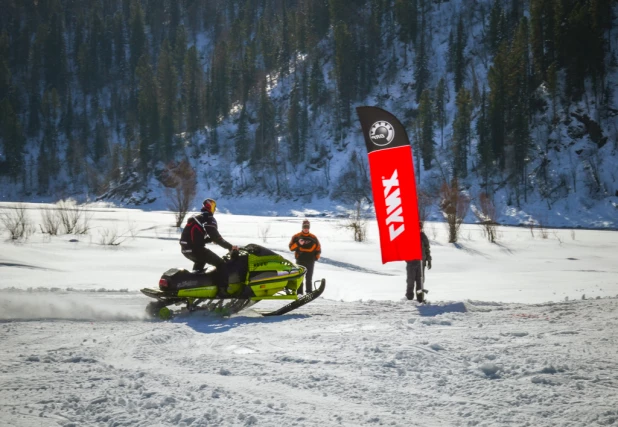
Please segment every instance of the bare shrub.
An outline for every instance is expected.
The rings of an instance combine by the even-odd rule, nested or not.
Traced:
[[[179,228],[182,224],[196,193],[196,186],[197,184],[195,171],[188,161],[183,159],[180,163],[172,162],[168,165],[162,175],[161,181],[166,188],[165,190],[168,201],[168,208],[175,213],[175,226]]]
[[[418,190],[418,206],[419,220],[423,223],[425,223],[429,215],[431,208],[435,201],[435,197],[433,192],[422,190]]]
[[[440,206],[446,219],[449,233],[449,243],[453,243],[457,242],[460,228],[468,212],[470,204],[470,198],[459,189],[458,183],[457,179],[454,179],[451,184],[444,182],[441,187],[440,191],[441,199]]]
[[[491,243],[495,243],[497,236],[496,210],[491,198],[483,192],[479,197],[478,209],[473,209],[475,216],[479,219],[483,234]]]
[[[89,214],[84,210],[81,212],[83,212],[81,216],[81,223],[77,224],[73,231],[73,234],[88,234],[91,228],[90,225],[90,220],[92,219],[93,213]]]
[[[27,212],[25,204],[20,203],[12,207],[9,207],[0,212],[0,221],[3,225],[5,229],[9,232],[11,240],[28,239],[34,232],[34,228]]]
[[[141,230],[137,230],[137,223],[134,221],[130,221],[127,217],[127,223],[128,225],[127,232],[132,239],[134,239],[139,235],[140,231]]]
[[[41,231],[43,234],[56,235],[61,231],[62,220],[56,209],[50,208],[43,208],[41,212],[42,222],[40,225]]]
[[[62,200],[57,203],[57,211],[63,226],[65,234],[86,234],[77,232],[76,229],[81,230],[82,227],[79,227],[79,223],[80,219],[84,213],[84,209],[71,199],[66,200]]]
[[[262,241],[266,243],[270,233],[270,224],[267,224],[259,226],[258,231],[258,236]]]
[[[341,228],[347,229],[352,231],[354,237],[354,241],[358,242],[362,242],[366,240],[367,226],[367,221],[362,208],[363,204],[358,200],[355,205],[355,209],[351,212],[349,217],[339,224]]]
[[[549,235],[549,233],[547,229],[546,229],[543,221],[539,221],[538,224],[537,228],[542,239],[547,239]]]
[[[99,244],[109,246],[118,246],[127,240],[129,236],[127,232],[120,234],[117,227],[110,228],[99,230]]]

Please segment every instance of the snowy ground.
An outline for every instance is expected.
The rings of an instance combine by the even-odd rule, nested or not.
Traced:
[[[92,206],[89,235],[46,237],[39,232],[23,243],[0,242],[0,426],[246,426],[380,425],[407,426],[550,426],[610,425],[618,422],[618,262],[618,232],[550,229],[546,239],[523,228],[501,228],[500,244],[487,244],[477,226],[465,226],[458,245],[447,244],[444,224],[427,224],[435,268],[427,272],[430,306],[401,300],[405,287],[405,263],[381,264],[375,223],[369,223],[369,241],[356,244],[336,219],[312,218],[312,231],[322,240],[323,256],[314,276],[327,278],[325,296],[294,312],[277,318],[263,318],[251,308],[230,318],[183,315],[168,323],[145,320],[143,309],[149,300],[137,291],[143,286],[155,286],[162,271],[171,266],[191,266],[180,254],[171,213]],[[260,243],[289,257],[287,246],[290,236],[299,229],[301,219],[217,215],[220,231],[232,244]],[[115,231],[129,238],[116,247],[99,244],[104,237]],[[27,209],[35,225],[40,222],[40,205],[30,204]],[[254,309],[277,308],[276,302],[260,302]]]

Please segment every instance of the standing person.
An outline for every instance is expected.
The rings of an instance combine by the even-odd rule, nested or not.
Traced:
[[[207,263],[216,267],[217,277],[218,297],[223,297],[228,296],[227,289],[229,282],[227,267],[223,259],[213,252],[205,247],[206,243],[215,243],[224,248],[230,250],[235,250],[239,249],[222,238],[218,230],[217,222],[214,217],[214,213],[216,210],[216,202],[212,199],[208,198],[203,201],[203,205],[200,214],[190,217],[182,232],[180,240],[181,252],[185,257],[194,262],[193,271],[202,271]]]
[[[321,253],[321,246],[317,237],[313,234],[309,232],[310,228],[310,223],[306,218],[302,224],[302,231],[293,236],[289,244],[289,249],[295,253],[296,262],[300,265],[306,267],[306,271],[304,283],[306,292],[309,293],[313,291],[313,285],[312,278],[315,261],[319,260]],[[303,283],[298,290],[297,294],[303,294]]]
[[[413,301],[415,294],[418,302],[424,302],[424,295],[426,292],[423,287],[425,275],[425,267],[432,268],[432,260],[429,241],[423,230],[423,223],[420,221],[420,226],[422,257],[422,261],[418,260],[406,261],[407,285],[406,298]],[[416,293],[415,290],[415,283],[416,285]]]

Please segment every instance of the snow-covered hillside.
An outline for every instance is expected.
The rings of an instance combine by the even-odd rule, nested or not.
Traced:
[[[553,104],[545,84],[538,88],[536,96],[543,107],[534,112],[530,126],[531,146],[526,167],[528,189],[512,188],[507,172],[497,173],[492,178],[492,198],[497,208],[497,222],[508,225],[537,224],[557,227],[618,228],[618,135],[616,131],[618,123],[618,80],[614,67],[609,67],[606,105],[593,95],[591,82],[585,82],[588,91],[581,101],[568,103],[563,99]],[[220,154],[194,155],[208,145],[210,129],[188,136],[186,149],[198,174],[198,194],[195,207],[205,196],[226,199],[229,211],[238,214],[277,215],[288,216],[299,210],[312,209],[316,214],[329,215],[338,208],[351,206],[331,197],[343,173],[349,169],[352,153],[356,152],[367,170],[365,144],[359,125],[352,125],[339,141],[335,135],[336,119],[333,108],[324,108],[311,115],[306,159],[299,165],[289,164],[285,132],[279,137],[280,165],[283,183],[271,171],[251,170],[248,163],[238,165],[230,162],[233,154],[240,108],[235,106],[232,115],[217,127],[218,139],[223,142]],[[479,91],[489,91],[488,72],[492,64],[486,43],[488,13],[494,0],[484,0],[470,4],[459,1],[433,3],[426,17],[432,36],[427,42],[430,74],[427,86],[434,89],[441,78],[445,78],[447,85],[446,127],[434,129],[437,157],[431,170],[426,170],[421,162],[415,162],[418,187],[433,194],[435,204],[429,219],[439,221],[443,217],[437,206],[438,188],[451,173],[452,157],[453,120],[457,111],[453,80],[447,70],[449,33],[454,32],[458,17],[465,16],[467,69],[465,86],[471,90],[475,79]],[[390,111],[400,118],[407,128],[412,144],[416,144],[410,114],[416,114],[419,106],[415,99],[415,49],[394,39],[393,47],[398,52],[396,72],[392,76],[385,72],[385,64],[377,60],[376,67],[381,73],[371,95],[353,105],[375,105]],[[472,130],[468,167],[471,172],[460,184],[475,206],[484,189],[478,161],[476,126],[480,113],[477,105],[470,125]],[[293,67],[290,75],[282,78],[278,74],[270,76],[269,95],[279,113],[279,129],[285,129],[285,114],[289,108],[290,92],[298,76]],[[152,179],[145,188],[120,202],[149,202],[156,210],[166,207],[159,181]],[[332,79],[334,55],[326,40],[321,46],[324,53],[323,76],[330,93],[336,93],[337,83]],[[252,197],[256,194],[273,202],[266,211],[252,207]],[[610,47],[618,46],[618,34],[609,31]],[[250,102],[247,106],[248,114],[255,117],[258,106]],[[276,196],[275,191],[281,184],[291,196]],[[477,221],[471,210],[465,221],[472,223]],[[298,69],[308,57],[300,56],[295,64]],[[249,126],[250,133],[256,131],[257,123]],[[565,77],[563,72],[560,77],[563,86]]]
[[[180,253],[171,214],[97,205],[89,206],[91,231],[88,235],[43,237],[39,232],[20,244],[0,240],[0,424],[8,426],[340,426],[379,425],[406,426],[488,426],[511,425],[559,426],[610,425],[617,421],[618,380],[615,357],[618,348],[618,268],[614,260],[618,245],[618,233],[610,231],[578,230],[548,230],[547,238],[523,228],[500,227],[500,245],[486,243],[477,226],[465,226],[460,244],[448,244],[443,223],[427,223],[426,230],[431,243],[434,269],[427,271],[428,306],[402,300],[405,287],[405,263],[380,264],[376,223],[370,223],[367,242],[358,243],[331,218],[311,218],[311,229],[321,240],[324,255],[316,267],[315,278],[326,277],[327,287],[323,297],[285,316],[265,318],[258,311],[276,308],[280,303],[264,301],[230,318],[182,315],[167,323],[145,319],[144,308],[149,299],[137,291],[143,286],[156,286],[161,273],[170,266],[190,266]],[[289,258],[288,239],[301,226],[298,217],[271,218],[218,214],[222,236],[235,244],[260,243]],[[128,237],[117,247],[100,244],[112,231]],[[28,204],[28,215],[37,224],[41,205]]]
[[[391,111],[405,124],[419,158],[414,118],[418,115],[415,43],[400,41],[395,8],[385,13],[380,27],[383,49],[372,55],[376,78],[369,95],[353,100],[351,107],[352,123],[341,131],[337,99],[336,56],[333,30],[327,32],[311,52],[297,52],[291,57],[287,73],[262,69],[275,114],[276,153],[266,166],[252,167],[248,161],[237,165],[234,151],[241,105],[233,99],[228,114],[221,116],[216,128],[219,150],[215,155],[210,150],[214,129],[202,126],[193,134],[180,127],[176,132],[185,145],[185,151],[177,153],[177,158],[188,156],[197,173],[198,185],[195,208],[206,196],[228,201],[229,211],[236,214],[288,216],[308,208],[327,216],[344,203],[334,197],[342,176],[350,167],[353,152],[366,170],[366,158],[363,137],[354,115],[354,106],[375,105]],[[545,81],[534,90],[534,108],[529,117],[531,146],[526,160],[525,185],[513,186],[513,178],[509,171],[494,172],[491,177],[491,196],[497,207],[497,221],[502,224],[516,225],[533,223],[559,227],[617,228],[618,208],[618,114],[618,80],[615,63],[618,34],[611,27],[602,34],[610,51],[606,52],[603,87],[595,92],[592,79],[587,79],[581,101],[571,101],[565,96],[566,70],[560,69],[557,76],[557,95],[553,99]],[[453,74],[448,68],[449,44],[461,17],[465,26],[465,76],[463,84],[476,98],[483,91],[490,93],[488,74],[495,58],[487,43],[492,6],[501,4],[506,14],[518,2],[474,1],[451,0],[436,2],[421,2],[427,10],[418,19],[425,27],[429,75],[425,84],[435,98],[436,85],[443,77],[446,82],[446,119],[444,128],[433,128],[437,157],[428,171],[421,162],[416,162],[419,187],[438,198],[440,185],[452,175],[453,153],[453,121],[457,112]],[[31,137],[26,155],[30,162],[22,179],[3,178],[0,182],[0,200],[55,201],[62,197],[71,196],[81,201],[94,200],[104,194],[106,200],[122,205],[138,205],[161,210],[168,208],[162,185],[154,176],[133,181],[137,159],[130,159],[111,175],[122,175],[121,183],[112,182],[110,190],[100,182],[110,178],[104,174],[88,180],[89,190],[84,190],[84,182],[69,182],[68,147],[59,151],[57,180],[52,179],[49,190],[41,189],[36,168],[40,142],[38,134]],[[306,108],[309,121],[306,152],[301,158],[289,153],[288,114],[294,85],[300,81],[303,67],[311,65],[316,54],[328,101],[315,110]],[[467,166],[470,174],[459,183],[475,205],[485,187],[479,168],[477,126],[481,110],[476,100],[472,111],[471,136]],[[103,86],[98,97],[84,94],[83,103],[96,100],[110,116],[120,115],[112,129],[106,129],[110,152],[125,146],[126,118],[111,105],[116,85]],[[212,58],[215,42],[206,24],[187,39],[187,49],[194,45],[199,52],[200,64],[207,76],[215,62]],[[253,86],[246,107],[249,140],[254,141],[258,125],[258,88]],[[88,140],[95,131],[95,123],[87,123],[81,139],[87,163],[95,176],[97,167],[89,158]],[[268,199],[271,207],[265,211],[250,207],[255,195]],[[530,3],[521,6],[521,15],[531,20]],[[429,219],[439,221],[441,216],[434,199],[435,206]],[[149,172],[159,172],[165,166],[160,162],[147,168]],[[88,111],[80,106],[75,112],[86,120]],[[111,125],[110,119],[99,118],[96,125]],[[367,3],[358,15],[371,13]],[[466,219],[469,223],[477,221],[471,212]],[[150,21],[145,28],[146,34],[153,29]],[[81,89],[75,81],[75,99]],[[618,16],[618,6],[614,5],[614,16]],[[252,155],[252,144],[246,155]],[[98,186],[107,190],[97,192]]]

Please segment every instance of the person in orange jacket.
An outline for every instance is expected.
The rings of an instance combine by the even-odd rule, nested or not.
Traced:
[[[315,262],[320,258],[321,252],[321,246],[317,237],[313,234],[309,232],[310,228],[310,223],[306,218],[302,224],[302,231],[293,236],[289,244],[289,249],[295,253],[296,263],[306,268],[305,281],[304,279],[306,293],[309,293],[313,291],[313,284],[312,279]],[[303,294],[303,285],[302,283],[298,290],[297,294]]]

